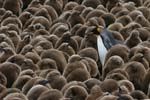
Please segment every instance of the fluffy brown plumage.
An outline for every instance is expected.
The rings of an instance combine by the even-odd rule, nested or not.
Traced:
[[[85,64],[83,64],[80,60],[79,58],[79,61],[72,62],[67,64],[67,65],[64,70],[63,74],[65,78],[66,78],[68,82],[73,81],[84,81],[90,78],[90,74],[87,69]],[[78,74],[79,72],[80,74],[81,75]]]
[[[10,88],[5,90],[1,93],[0,98],[2,100],[8,95],[12,93],[21,93],[21,91],[19,89],[15,88]]]
[[[121,68],[122,66],[123,64],[124,66],[124,62],[123,59],[119,56],[111,56],[107,61],[102,69],[102,73],[103,77],[104,80],[107,74],[108,73],[113,70],[117,68]]]
[[[134,30],[130,33],[130,34],[128,38],[126,38],[125,43],[129,48],[131,48],[137,45],[142,42],[142,41],[140,37],[140,33],[138,31]]]
[[[4,74],[5,75],[7,79],[7,83],[6,87],[11,87],[14,82],[17,78],[20,73],[21,70],[19,66],[13,63],[7,62],[6,62],[0,65],[0,72]],[[8,81],[9,81],[9,82],[8,83]]]
[[[87,92],[89,93],[93,90],[91,90],[94,86],[98,85],[96,86],[100,86],[101,83],[103,83],[99,80],[94,78],[91,78],[89,79],[85,81],[84,80],[84,84],[85,84],[87,88]]]
[[[78,54],[82,57],[88,57],[94,59],[96,61],[98,61],[98,52],[96,51],[97,50],[91,47],[86,47],[88,48],[85,48],[79,51]]]
[[[144,92],[137,90],[135,90],[129,94],[135,99],[148,99],[148,97],[147,97],[145,93],[144,95]]]
[[[141,62],[131,61],[133,62],[126,63],[124,69],[125,67],[125,69],[127,72],[129,76],[129,80],[134,84],[136,90],[137,89],[142,89],[142,83],[143,83],[146,72],[146,71],[143,64],[139,63]]]
[[[11,10],[14,14],[19,15],[20,15],[22,6],[22,0],[16,0],[12,2],[11,0],[5,0],[3,4],[3,8],[5,8],[7,10]]]
[[[18,100],[28,100],[28,98],[22,93],[11,93],[7,95],[4,99],[5,100],[15,100],[13,99]]]
[[[63,98],[63,94],[59,91],[56,89],[51,89],[49,90],[44,92],[39,96],[37,100],[52,100],[50,99],[55,100],[61,100],[59,99]]]
[[[128,59],[129,52],[129,48],[128,47],[124,45],[119,44],[117,45],[116,45],[109,49],[106,55],[105,61],[106,63],[108,59],[112,56],[117,55],[121,57],[124,61],[125,62],[127,62],[129,58]]]
[[[118,89],[119,86],[116,80],[111,79],[107,79],[103,81],[100,85],[101,88],[103,92],[107,92],[111,93]],[[110,83],[111,83],[111,84],[110,85]]]
[[[97,0],[93,1],[94,0],[83,0],[82,3],[84,5],[87,7],[89,7],[96,8],[100,3],[101,5],[101,1]]]
[[[57,68],[56,62],[52,59],[45,58],[45,59],[40,60],[37,64],[40,70],[47,69],[52,69],[50,68],[54,69],[58,69]]]
[[[42,55],[41,53],[41,58],[44,59],[45,58],[49,58],[55,60],[59,71],[62,72],[63,72],[64,69],[67,63],[67,62],[62,52],[56,49],[52,49],[48,50],[43,51]]]
[[[94,100],[103,95],[103,93],[100,87],[101,86],[96,85],[94,86],[93,86],[91,90],[89,95],[87,96],[86,100]]]
[[[61,75],[59,71],[55,70],[57,71],[52,71],[47,74],[46,78],[53,89],[56,89],[61,90],[66,83],[67,85],[67,81],[65,77]]]
[[[144,27],[149,27],[150,25],[149,21],[142,15],[138,15],[135,20],[135,22],[136,22],[143,26]]]
[[[45,91],[48,91],[48,88],[42,85],[35,85],[28,91],[26,96],[27,96],[29,100],[37,100],[40,95]]]
[[[149,64],[147,60],[145,59],[143,54],[141,53],[137,53],[129,60],[132,61],[137,61],[143,64],[146,70],[147,69],[149,68]]]
[[[27,59],[31,59],[32,60],[34,64],[38,64],[36,63],[42,59],[40,57],[37,53],[29,52],[25,54],[25,56]]]
[[[7,80],[6,76],[2,73],[0,71],[0,77],[1,81],[0,79],[0,84],[6,86],[7,84]]]
[[[85,98],[86,98],[88,94],[86,90],[84,90],[86,89],[80,86],[74,85],[75,86],[71,86],[65,91],[64,96],[67,98],[78,100],[85,100]]]
[[[62,12],[63,2],[62,0],[50,1],[52,0],[47,0],[43,3],[46,5],[52,6],[56,11],[59,16]]]
[[[25,83],[31,79],[31,76],[25,75],[21,76],[18,76],[18,77],[15,81],[12,86],[12,88],[17,88],[21,90],[22,90],[22,88],[25,84]]]

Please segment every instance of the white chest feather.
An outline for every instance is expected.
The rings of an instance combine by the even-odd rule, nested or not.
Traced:
[[[101,37],[99,35],[97,38],[97,45],[98,51],[100,58],[101,64],[104,65],[105,59],[105,57],[107,53],[107,49],[105,47]]]

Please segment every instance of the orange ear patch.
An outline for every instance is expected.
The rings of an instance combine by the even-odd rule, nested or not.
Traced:
[[[97,32],[101,33],[99,32],[101,32],[101,28],[99,26],[97,29]]]

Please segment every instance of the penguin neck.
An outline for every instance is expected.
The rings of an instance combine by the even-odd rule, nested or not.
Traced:
[[[100,35],[98,36],[97,37],[97,45],[99,57],[101,62],[102,66],[104,66],[105,59],[106,53],[107,55],[107,50],[105,46],[104,45],[103,41]]]

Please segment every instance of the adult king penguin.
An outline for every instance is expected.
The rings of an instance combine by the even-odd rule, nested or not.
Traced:
[[[97,44],[97,50],[100,57],[99,58],[102,65],[103,67],[105,62],[105,57],[107,53],[108,49],[109,49],[114,45],[119,44],[123,44],[122,41],[115,39],[111,32],[109,31],[105,28],[101,26],[91,26],[88,28],[87,29],[85,33],[85,35],[87,35],[91,34],[96,36],[97,42],[96,40]]]

